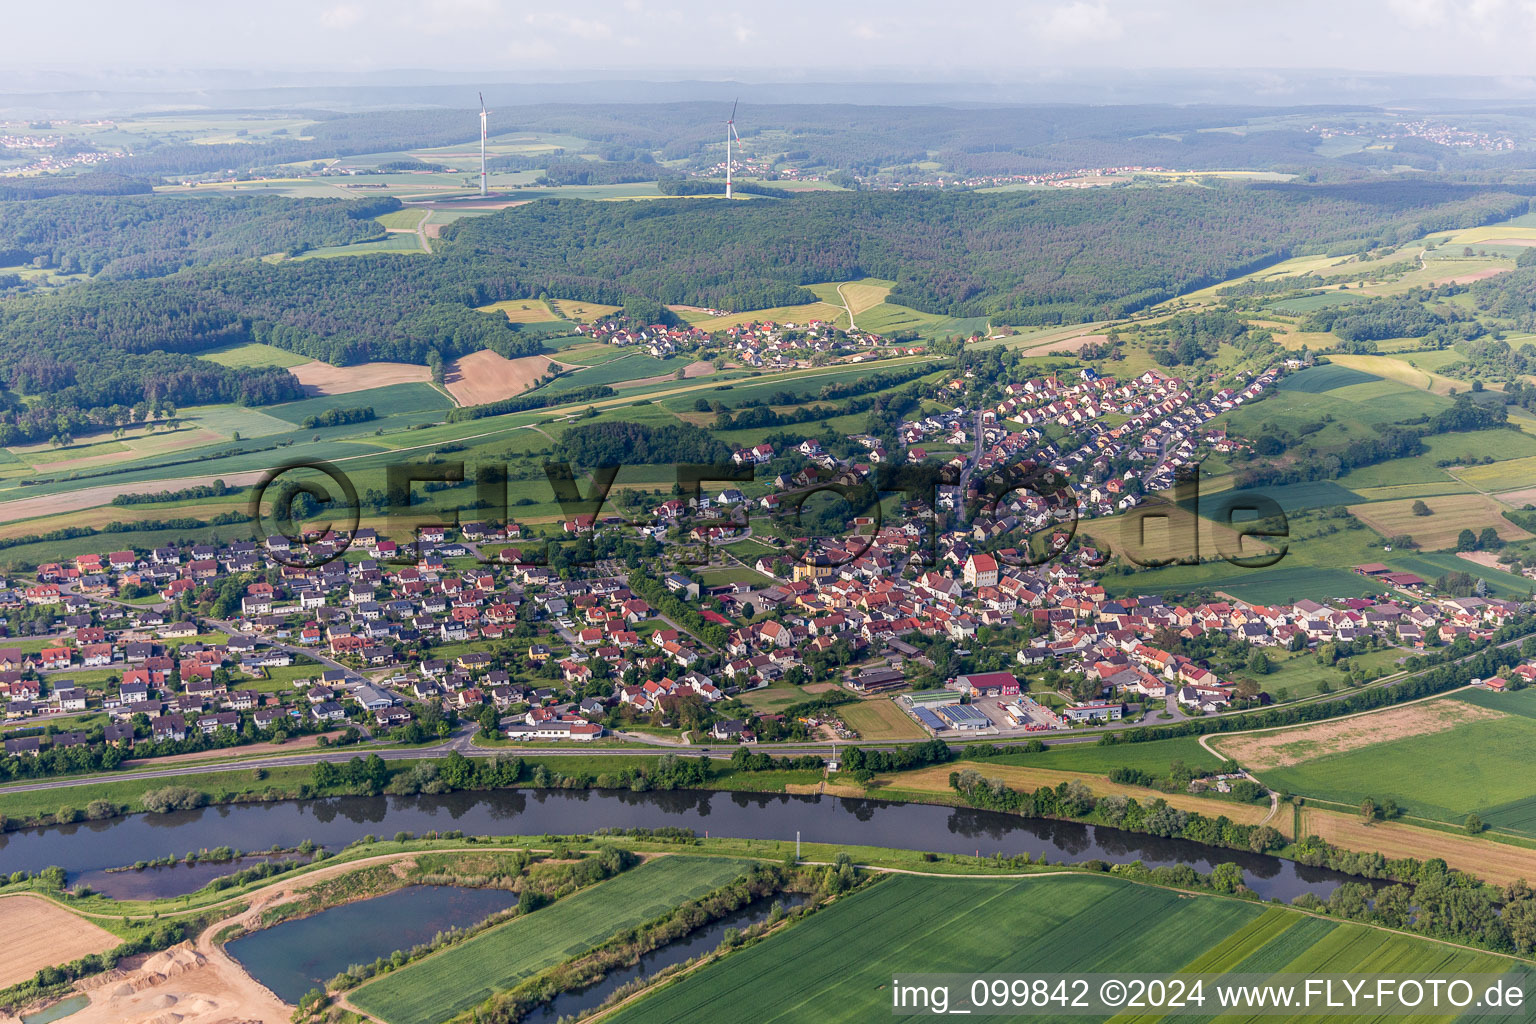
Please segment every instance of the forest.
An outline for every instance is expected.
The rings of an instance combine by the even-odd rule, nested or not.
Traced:
[[[686,423],[656,427],[634,423],[611,421],[571,427],[561,437],[556,450],[561,458],[583,468],[631,465],[712,464],[730,462],[731,448],[702,428]]]
[[[1405,296],[1379,297],[1352,304],[1321,309],[1310,315],[1301,325],[1303,332],[1331,332],[1346,342],[1373,341],[1402,337],[1424,337],[1439,327],[1459,321],[1460,317],[1453,307],[1441,304],[1429,305],[1422,294],[1411,293]]]
[[[186,267],[216,261],[278,253],[297,254],[309,249],[384,237],[385,231],[373,218],[400,208],[398,200],[390,198],[308,200],[254,195],[226,195],[189,198],[150,196],[107,197],[76,195],[25,202],[0,203],[0,265],[32,264],[66,273],[124,279],[162,276]]]
[[[340,366],[380,360],[427,364],[487,348],[509,358],[539,353],[541,338],[475,306],[544,294],[622,305],[683,303],[742,310],[813,301],[806,284],[871,276],[896,280],[891,300],[928,312],[1023,323],[1114,317],[1301,251],[1362,248],[1379,240],[1418,236],[1429,225],[1474,226],[1527,211],[1526,197],[1478,187],[1400,181],[1350,186],[1271,186],[1032,193],[834,193],[728,205],[709,199],[626,204],[549,199],[448,225],[432,257],[385,254],[324,260],[225,260],[223,256],[326,230],[375,230],[374,222],[349,216],[375,206],[212,197],[189,201],[130,198],[43,200],[72,215],[51,227],[29,213],[12,214],[13,237],[106,270],[102,203],[180,225],[190,240],[187,258],[216,260],[155,278],[99,279],[0,302],[0,380],[14,393],[50,396],[48,410],[24,412],[9,398],[11,426],[29,440],[54,436],[59,417],[98,419],[110,408],[147,401],[264,403],[298,398],[293,377],[280,370],[231,369],[190,357],[217,346],[255,340]],[[150,252],[122,256],[122,272],[153,272]],[[294,227],[294,211],[317,212],[319,228]],[[152,226],[135,235],[147,248]]]
[[[519,207],[489,217],[462,220],[444,230],[446,258],[504,260],[534,296],[541,291],[614,304],[635,293],[666,302],[745,310],[814,300],[804,284],[869,276],[897,281],[889,301],[952,316],[989,316],[1002,323],[1072,322],[1121,316],[1193,288],[1203,287],[1294,254],[1328,250],[1355,251],[1382,241],[1418,237],[1430,223],[1472,226],[1514,216],[1528,209],[1527,197],[1475,187],[1401,181],[1347,186],[1260,186],[1204,189],[1106,189],[1055,193],[871,193],[806,195],[787,202],[758,202],[729,207],[713,202],[619,204],[556,200]]]

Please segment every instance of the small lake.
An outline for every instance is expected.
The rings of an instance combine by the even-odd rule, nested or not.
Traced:
[[[68,997],[39,1011],[21,1016],[22,1024],[51,1024],[76,1012],[89,1004],[89,997],[84,994],[77,994]]]
[[[598,1006],[613,992],[629,982],[652,975],[667,967],[711,951],[719,945],[728,929],[740,930],[769,918],[776,901],[787,911],[806,902],[807,898],[800,895],[786,894],[749,905],[679,939],[640,957],[636,964],[616,969],[588,988],[573,992],[565,992],[523,1018],[523,1024],[552,1024],[563,1017],[576,1017]]]
[[[334,851],[370,833],[385,838],[400,830],[414,832],[460,830],[469,835],[531,836],[584,833],[607,827],[685,827],[704,835],[793,842],[798,834],[807,842],[888,847],[964,855],[1026,854],[1058,863],[1100,859],[1116,864],[1138,859],[1149,866],[1187,864],[1204,873],[1220,862],[1236,862],[1243,870],[1247,884],[1263,897],[1289,901],[1306,891],[1325,899],[1348,875],[1263,855],[1068,821],[1033,819],[979,809],[867,799],[736,792],[508,789],[418,796],[347,797],[229,805],[28,829],[0,834],[0,873],[60,865],[73,881],[87,873],[181,851],[227,846],[294,848],[307,838]],[[172,897],[196,888],[194,875],[171,871],[136,880],[146,886],[159,878],[154,897]]]
[[[309,917],[281,923],[228,942],[225,949],[259,981],[288,1003],[297,1003],[301,997],[353,964],[365,964],[429,941],[439,933],[453,927],[467,927],[516,904],[517,895],[504,889],[425,885],[405,888],[388,894],[327,909]]]

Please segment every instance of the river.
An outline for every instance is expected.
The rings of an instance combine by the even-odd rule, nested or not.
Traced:
[[[1047,856],[1055,864],[1097,858],[1114,863],[1139,859],[1150,866],[1186,863],[1203,872],[1226,860],[1242,866],[1248,885],[1262,896],[1290,900],[1307,891],[1324,898],[1348,875],[1267,856],[1065,821],[1030,819],[985,810],[853,798],[705,791],[541,790],[520,789],[413,796],[351,797],[224,806],[22,830],[0,835],[0,872],[61,866],[73,881],[83,877],[109,896],[118,883],[137,897],[181,895],[198,873],[154,868],[144,872],[103,874],[105,868],[223,845],[247,849],[293,848],[307,838],[334,851],[369,833],[386,839],[398,831],[460,830],[470,835],[523,835],[584,833],[607,827],[685,827],[704,835],[791,841],[880,846],[959,854]]]

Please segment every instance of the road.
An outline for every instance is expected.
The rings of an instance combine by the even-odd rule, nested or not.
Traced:
[[[956,515],[961,523],[968,521],[970,509],[966,499],[969,483],[973,473],[981,458],[985,441],[985,436],[982,424],[982,410],[977,410],[973,424],[974,434],[973,451],[962,472],[958,487]]]

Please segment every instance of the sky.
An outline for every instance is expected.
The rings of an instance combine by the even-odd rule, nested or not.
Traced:
[[[509,80],[536,80],[541,73],[624,72],[647,78],[688,79],[723,76],[744,80],[884,80],[1029,79],[1058,69],[1227,68],[1324,69],[1536,78],[1536,0],[1171,0],[779,0],[746,4],[704,0],[547,0],[537,3],[494,0],[263,0],[257,5],[178,0],[73,0],[66,6],[11,2],[3,15],[10,72],[254,70],[272,72],[362,72],[401,69],[494,71]]]

